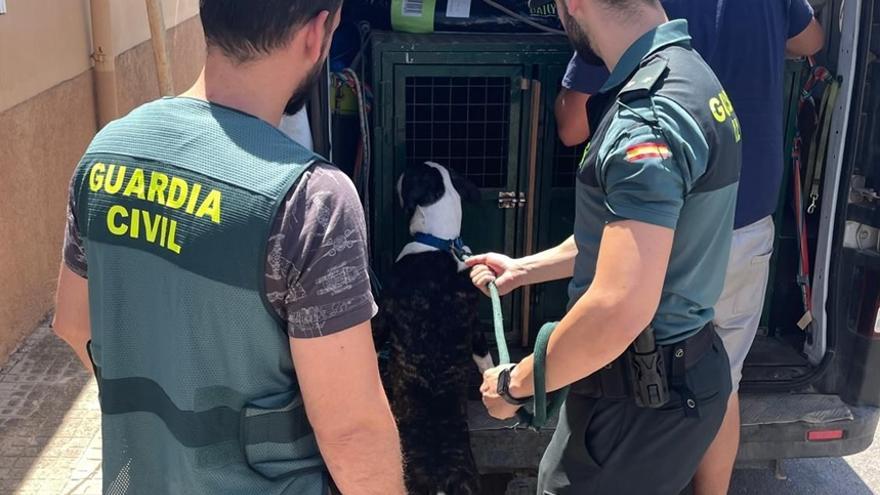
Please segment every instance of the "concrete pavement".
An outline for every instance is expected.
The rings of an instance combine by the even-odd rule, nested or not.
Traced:
[[[101,493],[101,459],[100,416],[95,383],[66,345],[45,324],[29,337],[0,369],[0,494],[43,495],[96,495]],[[833,494],[866,495],[880,492],[880,444],[876,441],[868,451],[847,458],[796,460],[786,461],[783,466],[788,479],[778,480],[770,470],[744,470],[735,472],[731,495],[818,495]]]
[[[43,325],[27,339],[0,369],[0,494],[42,495],[57,494],[101,494],[100,462],[101,458],[99,422],[100,418],[96,384],[64,342],[57,338],[47,326]]]

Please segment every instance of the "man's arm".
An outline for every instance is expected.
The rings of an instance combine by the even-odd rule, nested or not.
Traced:
[[[786,44],[786,53],[790,56],[798,57],[807,56],[811,56],[817,53],[824,45],[824,30],[814,17],[809,23],[805,29],[795,36],[789,39]]]
[[[316,434],[318,444],[334,481],[344,494],[404,494],[399,436],[380,379],[370,320],[375,314],[369,279],[366,226],[360,201],[353,183],[344,173],[328,164],[316,164],[288,195],[271,234],[266,266],[266,295],[279,317],[287,322],[292,361],[310,422]],[[346,283],[341,284],[327,274],[346,273]],[[315,312],[315,308],[336,308],[330,311]],[[345,240],[347,245],[340,249],[338,240]]]
[[[349,329],[320,338],[306,339],[291,338],[290,345],[298,381],[302,392],[309,420],[314,429],[319,446],[334,481],[343,493],[376,494],[403,494],[402,462],[397,428],[381,383],[369,321]]]
[[[597,371],[621,355],[627,348],[650,323],[658,307],[672,246],[674,230],[668,228],[630,220],[609,224],[604,231],[597,262],[596,276],[589,289],[562,320],[552,335],[548,347],[546,363],[547,391],[557,390]],[[514,397],[527,397],[533,395],[533,356],[528,356],[512,370],[510,392]],[[494,400],[497,395],[492,388],[496,380],[490,380],[488,385],[484,382],[484,394],[488,395],[487,405],[494,416],[509,417],[515,413],[515,406],[510,406],[502,399]],[[489,371],[497,374],[499,368]]]
[[[606,67],[590,65],[575,53],[570,60],[562,80],[562,87],[555,103],[555,113],[559,138],[567,146],[575,146],[584,142],[589,138],[590,132],[586,106],[590,95],[598,93],[609,75]]]
[[[589,95],[573,90],[562,88],[557,97],[555,104],[555,114],[559,139],[565,146],[570,147],[576,146],[584,142],[589,138],[590,132],[586,109]]]
[[[77,221],[75,198],[76,174],[70,180],[61,267],[57,283],[55,311],[52,324],[55,333],[69,344],[87,369],[92,371],[93,367],[88,355],[87,345],[91,337],[87,274],[87,260]]]
[[[91,337],[89,311],[88,284],[86,279],[73,272],[66,264],[62,262],[58,282],[56,294],[55,312],[52,324],[55,333],[61,338],[68,343],[88,370],[92,370],[92,365],[88,356],[87,345]]]
[[[471,278],[475,286],[487,294],[486,286],[491,282],[495,282],[502,296],[522,286],[542,283],[572,277],[574,264],[578,249],[573,236],[571,236],[560,244],[550,249],[519,259],[513,259],[497,253],[492,253],[473,256],[467,260],[467,264],[472,267]]]

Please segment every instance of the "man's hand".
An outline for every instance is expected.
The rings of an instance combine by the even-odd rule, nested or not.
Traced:
[[[500,295],[505,295],[524,285],[524,279],[527,272],[525,268],[519,261],[499,253],[487,253],[489,254],[475,255],[467,260],[466,264],[472,268],[470,275],[472,281],[476,287],[488,296],[489,292],[487,287],[490,282],[495,282]]]
[[[483,383],[480,388],[483,402],[489,414],[494,418],[501,420],[509,419],[514,416],[521,406],[511,405],[497,393],[498,381],[499,374],[505,369],[516,366],[513,364],[502,365],[488,370],[483,374]]]

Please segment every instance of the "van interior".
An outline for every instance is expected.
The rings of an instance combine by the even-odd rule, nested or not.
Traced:
[[[474,182],[482,192],[482,203],[465,207],[462,237],[474,252],[497,251],[520,257],[553,246],[571,233],[574,213],[574,174],[584,147],[566,148],[558,139],[552,107],[572,51],[553,12],[530,12],[524,0],[353,0],[345,2],[342,22],[332,44],[325,81],[310,98],[309,113],[315,148],[352,176],[361,195],[367,214],[376,291],[408,236],[407,223],[395,199],[394,182],[408,164],[430,160],[451,167]],[[826,46],[813,60],[788,60],[785,69],[785,145],[783,189],[776,214],[776,246],[760,331],[745,365],[742,385],[744,442],[748,441],[747,429],[771,423],[803,421],[817,415],[823,421],[858,418],[860,406],[880,406],[880,320],[876,319],[880,297],[880,79],[880,0],[811,0],[826,34]],[[567,301],[565,281],[518,291],[503,300],[510,345],[526,352],[543,322],[561,318]],[[746,448],[740,457],[797,456],[797,452],[760,453]],[[795,179],[794,143],[799,135],[799,181]],[[491,332],[489,301],[483,308],[487,332]],[[806,400],[768,400],[796,396]]]

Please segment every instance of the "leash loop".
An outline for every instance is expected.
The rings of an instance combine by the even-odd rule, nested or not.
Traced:
[[[545,324],[537,335],[534,352],[534,392],[531,412],[525,407],[520,408],[517,412],[518,423],[513,428],[524,427],[537,431],[546,425],[548,420],[559,411],[564,402],[568,392],[568,387],[548,394],[546,390],[546,353],[550,338],[558,323],[554,322]],[[488,282],[487,286],[492,306],[494,332],[499,358],[499,365],[511,364],[511,361],[504,328],[502,305],[499,291],[495,282]],[[453,252],[463,262],[471,256],[467,255],[459,256]]]

